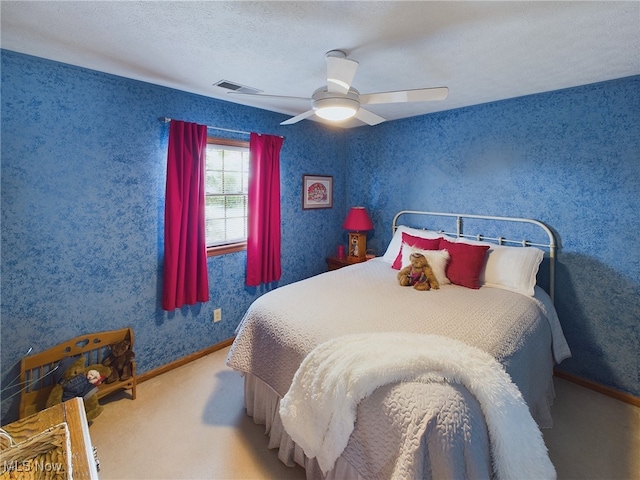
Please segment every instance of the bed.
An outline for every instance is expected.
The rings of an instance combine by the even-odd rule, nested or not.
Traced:
[[[552,427],[550,408],[554,396],[552,378],[553,366],[571,355],[553,306],[555,242],[551,229],[536,220],[433,212],[400,211],[393,220],[393,237],[383,256],[275,289],[254,301],[241,321],[226,364],[244,375],[246,412],[257,423],[266,425],[270,448],[277,449],[280,460],[291,467],[296,463],[304,467],[308,478],[364,479],[387,478],[505,478],[497,463],[509,463],[509,459],[496,456],[495,446],[510,436],[496,433],[476,392],[463,382],[453,381],[444,371],[425,369],[375,387],[354,405],[355,419],[345,444],[328,468],[321,455],[306,455],[302,438],[290,436],[295,422],[285,429],[281,414],[288,414],[283,407],[302,374],[304,363],[332,343],[360,336],[371,336],[370,349],[352,363],[372,365],[385,356],[393,359],[407,356],[413,339],[435,346],[458,345],[490,357],[510,380],[537,429],[530,438],[520,434],[514,437],[523,442],[522,451],[541,439],[538,428]],[[427,256],[441,287],[426,292],[399,286],[396,275],[414,251]],[[505,225],[509,234],[521,227],[525,234],[536,237],[535,241],[497,234],[467,233],[466,222],[473,226],[487,224],[491,233]],[[535,283],[542,270],[546,273],[544,281],[548,293]],[[454,228],[439,228],[451,221]],[[337,402],[331,397],[321,402]]]

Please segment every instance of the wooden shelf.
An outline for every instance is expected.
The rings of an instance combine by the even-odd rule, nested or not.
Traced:
[[[85,355],[87,366],[94,364],[101,364],[110,351],[110,345],[124,339],[129,340],[132,351],[134,347],[134,338],[133,329],[129,327],[123,329],[89,334],[80,336],[50,348],[44,351],[24,357],[21,362],[20,385],[29,385],[21,391],[20,399],[19,418],[24,418],[44,409],[50,393],[54,386],[52,380],[48,373],[52,371],[61,359],[67,356]],[[136,399],[136,380],[135,359],[132,363],[132,375],[129,379],[121,381],[119,380],[109,384],[103,382],[98,388],[97,398],[101,398],[115,391],[123,389],[131,390],[131,398]]]

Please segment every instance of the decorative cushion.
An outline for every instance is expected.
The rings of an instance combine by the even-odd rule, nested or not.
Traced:
[[[443,237],[443,235],[433,231],[419,229],[408,227],[404,225],[398,226],[390,243],[383,257],[384,260],[391,264],[393,264],[401,253],[402,239],[402,234],[406,233],[414,237],[429,239],[438,239]]]
[[[402,268],[403,247],[403,234],[408,235],[409,243],[421,249],[429,251],[447,249],[451,258],[445,272],[452,283],[465,286],[469,288],[478,288],[483,285],[514,291],[529,296],[533,296],[535,292],[536,276],[545,253],[539,248],[498,245],[492,243],[460,238],[451,238],[433,231],[417,229],[401,225],[397,229],[383,257],[393,268],[398,269]],[[481,254],[472,250],[466,251],[466,256],[470,255],[476,261],[468,264],[464,256],[454,259],[455,254],[465,253],[465,247],[459,247],[460,252],[454,252],[446,245],[451,243],[482,248]],[[415,238],[426,240],[438,240],[438,244],[428,242],[417,245]],[[479,260],[478,256],[482,258],[477,282],[474,282],[475,274]],[[447,244],[442,245],[440,239]]]
[[[404,268],[410,264],[410,260],[409,258],[412,253],[419,253],[425,256],[439,284],[442,285],[451,284],[450,280],[446,277],[446,267],[450,257],[450,255],[447,250],[426,250],[415,247],[410,247],[403,244],[402,253],[402,261],[401,268]]]
[[[423,250],[438,250],[440,243],[440,238],[423,238],[414,236],[404,232],[402,234],[402,243],[401,248],[391,268],[398,270],[402,269],[403,257],[403,251],[407,249],[407,247],[416,247]]]
[[[479,278],[485,263],[485,256],[486,252],[490,247],[487,245],[471,245],[466,243],[452,242],[442,238],[440,241],[440,250],[446,249],[450,255],[450,260],[446,269],[446,275],[452,283],[474,289],[478,289],[480,286]]]

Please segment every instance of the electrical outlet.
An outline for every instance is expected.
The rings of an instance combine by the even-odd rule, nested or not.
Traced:
[[[213,317],[213,321],[216,322],[217,322],[221,321],[222,317],[222,313],[221,308],[218,308],[214,310]]]

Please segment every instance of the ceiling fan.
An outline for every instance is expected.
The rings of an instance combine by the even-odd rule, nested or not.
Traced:
[[[416,89],[365,94],[361,94],[351,85],[359,64],[355,60],[347,59],[345,53],[340,50],[333,50],[326,53],[327,75],[327,85],[317,89],[310,98],[312,109],[281,122],[281,125],[288,125],[296,123],[313,115],[332,121],[343,121],[354,117],[369,125],[374,126],[386,120],[382,117],[360,106],[364,105],[413,102],[433,101],[446,99],[448,94],[448,87],[441,87]],[[301,98],[269,95],[255,94],[263,97],[280,98]]]

